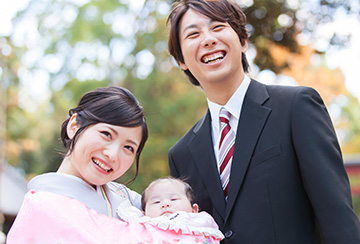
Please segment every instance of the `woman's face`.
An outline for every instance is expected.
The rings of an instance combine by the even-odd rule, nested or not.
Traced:
[[[125,127],[102,123],[97,123],[86,128],[79,136],[76,142],[72,153],[63,160],[64,167],[60,167],[60,172],[67,173],[79,177],[91,185],[102,185],[108,182],[116,179],[123,175],[131,166],[135,158],[137,150],[140,144],[142,136],[142,130],[141,126],[137,127]],[[68,130],[68,135],[72,140],[78,128],[75,119],[69,121]]]

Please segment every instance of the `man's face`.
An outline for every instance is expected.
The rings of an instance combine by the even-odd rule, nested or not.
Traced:
[[[247,50],[247,43],[242,47],[238,35],[227,22],[221,22],[213,20],[195,10],[189,9],[184,15],[180,22],[179,36],[181,48],[184,59],[184,63],[180,63],[180,67],[185,70],[189,69],[190,71],[199,82],[201,86],[205,89],[207,85],[216,82],[242,81],[244,73],[241,62],[241,54]]]

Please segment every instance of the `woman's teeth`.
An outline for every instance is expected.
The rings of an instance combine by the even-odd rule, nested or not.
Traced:
[[[105,165],[96,159],[93,159],[93,162],[102,169],[108,172],[109,172],[113,169],[111,168],[110,168]]]

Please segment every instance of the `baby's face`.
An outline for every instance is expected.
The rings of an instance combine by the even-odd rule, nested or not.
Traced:
[[[152,217],[158,217],[164,215],[168,215],[178,211],[193,212],[197,212],[197,208],[194,209],[186,195],[185,191],[185,187],[182,183],[170,180],[162,180],[149,187],[146,193],[146,198],[145,215]]]

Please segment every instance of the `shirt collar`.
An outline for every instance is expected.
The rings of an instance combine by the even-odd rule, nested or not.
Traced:
[[[208,99],[207,100],[210,113],[212,120],[213,122],[215,118],[217,119],[214,121],[219,121],[217,118],[219,118],[219,113],[221,108],[224,107],[230,112],[232,116],[234,116],[238,121],[239,119],[243,101],[247,90],[250,83],[250,78],[246,75],[244,75],[244,78],[240,85],[225,105],[223,106],[213,102]],[[213,123],[213,125],[218,131],[220,126],[219,123]]]

